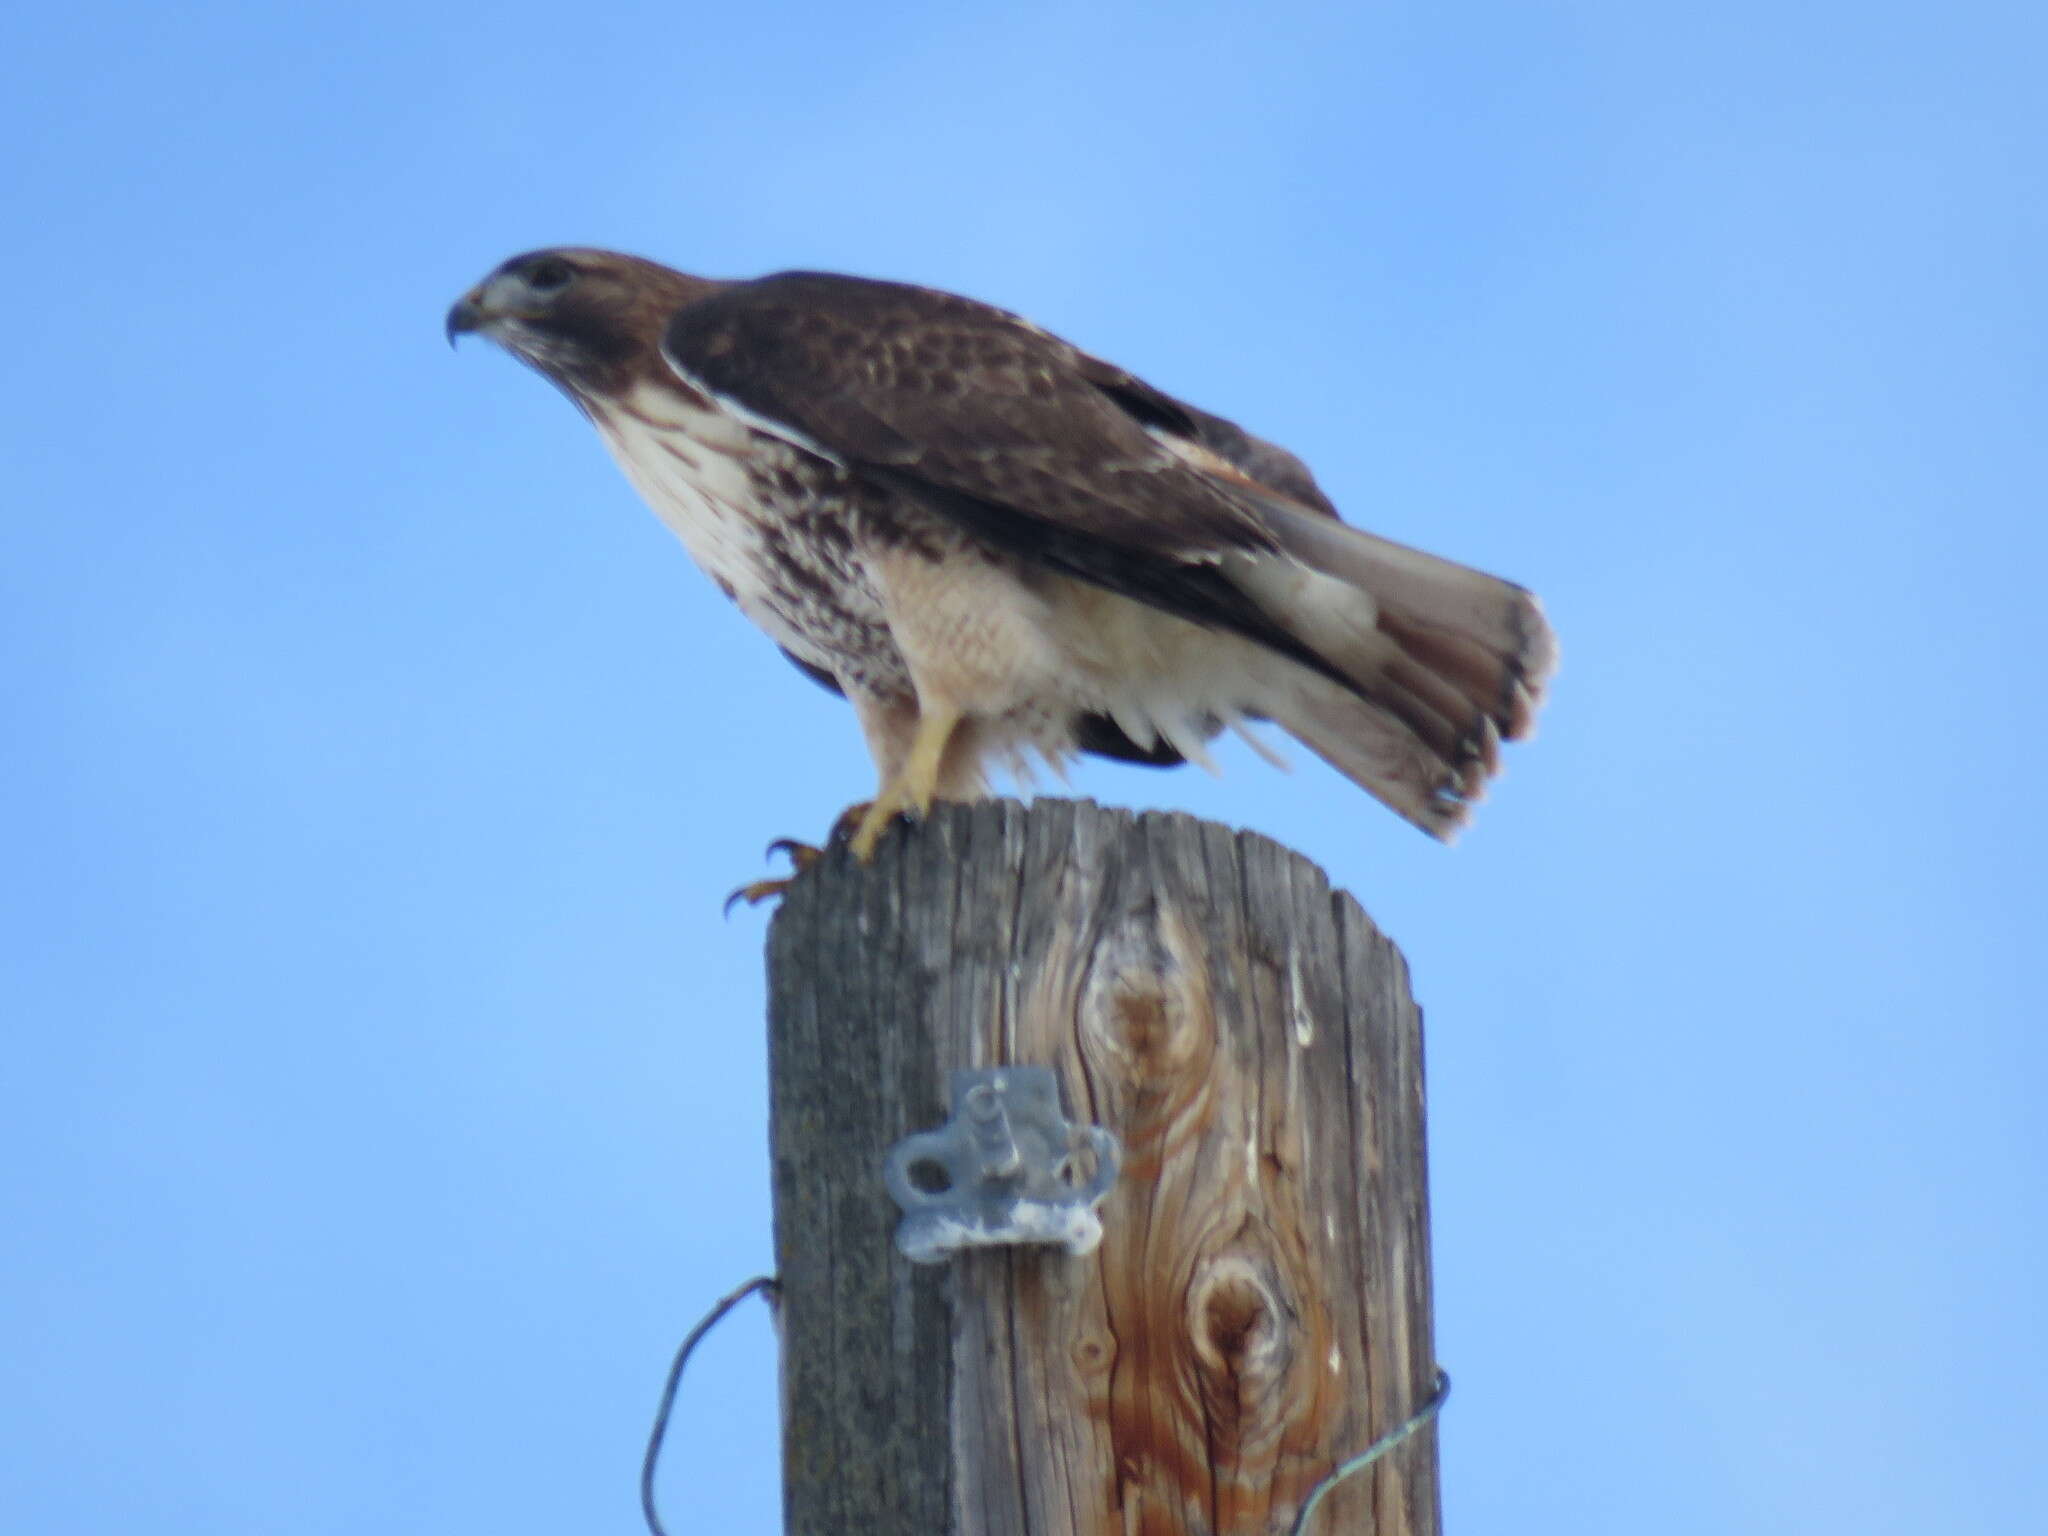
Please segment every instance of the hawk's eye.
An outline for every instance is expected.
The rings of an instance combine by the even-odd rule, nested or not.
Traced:
[[[526,274],[526,280],[530,289],[537,293],[550,294],[567,287],[574,276],[574,271],[566,262],[556,258],[548,258],[536,264]]]

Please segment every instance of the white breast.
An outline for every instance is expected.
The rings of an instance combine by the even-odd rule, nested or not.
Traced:
[[[702,569],[759,622],[769,622],[754,599],[761,589],[759,524],[746,510],[755,496],[753,480],[742,457],[751,435],[746,427],[717,412],[693,410],[677,394],[640,387],[619,404],[597,408],[593,413],[598,429],[627,478]]]

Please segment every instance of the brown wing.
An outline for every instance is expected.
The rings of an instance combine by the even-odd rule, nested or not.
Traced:
[[[1145,425],[1216,457],[1227,471],[1235,472],[1267,493],[1276,492],[1302,506],[1334,518],[1338,515],[1304,462],[1289,451],[1246,431],[1235,423],[1178,400],[1105,361],[1077,351],[1074,355],[1084,377],[1129,415]]]
[[[1274,553],[1280,548],[1264,516],[1223,477],[1201,471],[1154,434],[1182,437],[1201,446],[1250,484],[1263,466],[1282,483],[1262,483],[1267,496],[1306,489],[1305,506],[1329,510],[1298,460],[1219,419],[1193,410],[1006,312],[937,290],[835,275],[795,272],[737,284],[677,312],[667,327],[662,351],[678,375],[773,430],[953,517],[991,543],[1201,623],[1242,633],[1348,685],[1348,680],[1224,577],[1217,563],[1224,555]]]

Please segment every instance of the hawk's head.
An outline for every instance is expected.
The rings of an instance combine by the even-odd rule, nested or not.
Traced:
[[[509,259],[457,301],[447,314],[446,327],[451,344],[465,332],[485,335],[577,397],[620,392],[645,372],[667,373],[658,348],[667,321],[679,309],[723,286],[631,256],[584,247],[535,251]]]

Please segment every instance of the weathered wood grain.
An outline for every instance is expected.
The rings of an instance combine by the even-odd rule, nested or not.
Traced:
[[[1399,954],[1310,863],[1266,840],[1178,815],[1131,815],[1071,801],[944,807],[919,829],[893,831],[865,870],[837,851],[792,886],[770,934],[772,1132],[783,1305],[787,1529],[799,1536],[1237,1536],[1283,1532],[1318,1479],[1413,1411],[1433,1389],[1420,1026]],[[935,1270],[910,1266],[890,1244],[897,1214],[879,1179],[883,1151],[903,1135],[943,1122],[947,1071],[1009,1062],[1054,1065],[1070,1117],[1109,1126],[1125,1143],[1124,1175],[1102,1209],[1103,1246],[1080,1260],[1051,1249],[975,1253]],[[1317,1532],[1434,1536],[1439,1527],[1434,1437],[1427,1432],[1337,1491],[1315,1515]]]

